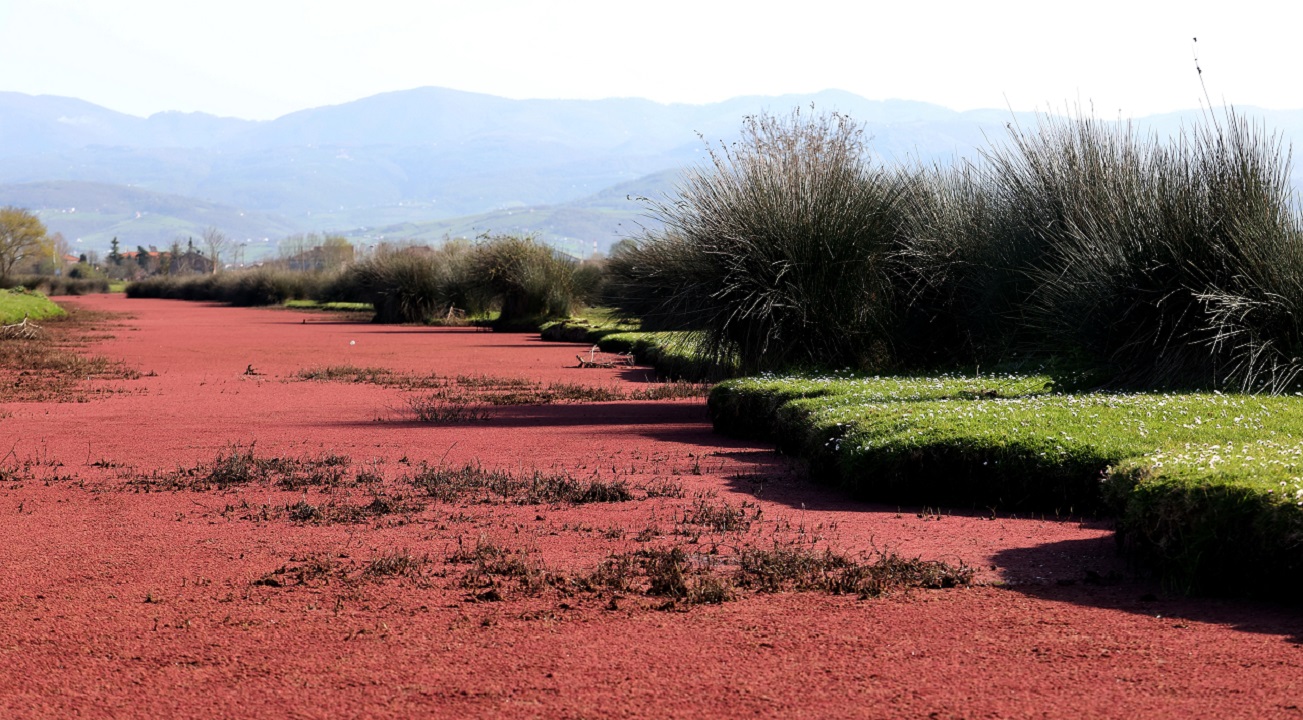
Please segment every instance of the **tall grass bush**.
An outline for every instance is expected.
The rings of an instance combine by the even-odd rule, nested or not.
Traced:
[[[650,202],[651,213],[665,224],[665,232],[643,237],[633,248],[612,257],[613,297],[628,311],[644,318],[647,327],[705,331],[704,350],[719,359],[734,357],[748,370],[803,363],[879,364],[891,355],[891,328],[897,295],[888,265],[904,223],[912,175],[873,165],[869,160],[862,126],[841,115],[808,115],[798,111],[784,117],[765,114],[745,119],[741,141],[711,151],[711,164],[687,173],[674,199]]]
[[[959,364],[1007,362],[1030,344],[1021,310],[1036,287],[1028,271],[1038,263],[1045,247],[1008,209],[988,168],[966,163],[952,167],[935,167],[919,172],[891,267],[901,300],[895,331],[903,366],[911,368],[952,366]]]
[[[469,276],[474,285],[489,293],[500,307],[498,324],[502,326],[525,325],[535,327],[541,320],[569,316],[576,301],[576,262],[529,236],[496,235],[484,238],[475,248]]]
[[[348,267],[325,288],[318,299],[325,301],[371,303],[376,309],[374,321],[384,323],[423,323],[442,318],[457,310],[476,315],[487,309],[489,297],[469,279],[474,247],[463,241],[450,241],[437,250],[416,251],[411,249],[378,253],[373,257]]]
[[[322,299],[329,301],[370,302],[375,308],[374,322],[389,323],[427,322],[435,315],[441,291],[441,274],[436,263],[430,258],[408,253],[399,252],[381,254],[347,268],[330,288]]]
[[[1044,119],[1035,132],[1014,131],[1011,145],[988,154],[999,205],[1016,221],[1021,246],[1041,246],[1029,252],[1027,274],[1034,288],[1022,310],[1028,333],[1040,339],[1042,353],[1074,349],[1104,369],[1115,384],[1138,387],[1188,386],[1280,391],[1298,379],[1303,348],[1298,315],[1303,312],[1303,238],[1289,179],[1289,161],[1277,138],[1230,112],[1162,143],[1124,123],[1106,124],[1090,118]]]
[[[251,271],[221,274],[222,300],[237,306],[254,306],[279,305],[291,300],[315,299],[328,276],[320,273],[307,273],[268,268],[259,268]]]
[[[648,202],[666,229],[643,236],[611,257],[610,297],[624,310],[644,319],[644,328],[704,331],[703,352],[718,358],[734,352],[743,371],[785,367],[852,367],[900,371],[1069,357],[1068,366],[1089,368],[1099,384],[1132,388],[1200,387],[1279,392],[1298,384],[1303,368],[1303,227],[1290,183],[1290,159],[1276,137],[1229,110],[1165,141],[1125,123],[1104,122],[1088,116],[1042,117],[1033,129],[1011,124],[1009,143],[989,147],[981,160],[944,169],[890,168],[869,163],[862,127],[839,115],[747,118],[740,142],[713,152],[711,162],[686,174],[675,198]]]
[[[216,275],[162,275],[150,277],[129,283],[125,291],[128,298],[150,298],[198,301],[219,301],[223,299],[218,291]]]
[[[336,272],[306,272],[267,268],[202,275],[163,275],[132,282],[127,288],[127,296],[226,302],[235,305],[266,305],[306,299],[321,302],[367,303],[374,307],[376,323],[430,323],[481,315],[500,307],[501,323],[535,326],[542,320],[567,316],[580,299],[600,296],[603,280],[601,263],[579,264],[531,237],[493,236],[474,244],[464,240],[449,240],[437,249],[421,247],[384,251]]]

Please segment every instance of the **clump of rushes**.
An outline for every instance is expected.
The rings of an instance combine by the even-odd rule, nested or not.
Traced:
[[[328,295],[331,300],[370,302],[375,309],[374,321],[381,323],[425,323],[447,307],[443,295],[445,275],[435,260],[422,254],[403,252],[379,253],[374,257],[350,267],[337,279]]]
[[[678,189],[678,198],[650,202],[650,212],[665,224],[664,231],[645,236],[610,260],[612,295],[623,309],[643,319],[645,329],[704,330],[704,354],[727,363],[736,358],[744,370],[812,363],[875,366],[890,357],[890,330],[896,295],[887,269],[907,207],[908,175],[870,164],[862,127],[843,115],[808,115],[797,111],[786,117],[763,114],[746,119],[739,143],[711,150],[712,164],[689,172]]]
[[[342,484],[351,460],[346,455],[326,454],[315,457],[286,458],[257,456],[253,445],[246,447],[235,443],[223,451],[219,451],[212,463],[202,463],[164,473],[154,472],[147,476],[133,478],[129,484],[144,491],[161,490],[189,490],[202,491],[212,489],[222,490],[255,483],[275,484],[285,489],[293,490],[313,486],[336,486]]]
[[[752,370],[800,367],[848,367],[880,371],[1008,362],[1016,356],[1067,357],[1094,371],[1095,383],[1135,389],[1210,388],[1278,392],[1294,388],[1303,370],[1303,223],[1290,181],[1290,162],[1277,137],[1229,110],[1166,142],[1123,123],[1044,116],[1033,129],[1011,124],[1009,143],[988,148],[982,160],[924,171],[871,165],[860,126],[839,115],[756,116],[745,121],[740,142],[712,152],[712,163],[687,173],[673,198],[650,202],[649,209],[665,226],[621,246],[609,262],[611,297],[626,313],[643,318],[643,329],[702,332],[695,355]]]
[[[893,553],[881,553],[869,559],[856,560],[829,550],[818,551],[806,548],[777,545],[770,549],[746,548],[739,553],[736,582],[740,586],[764,592],[776,592],[784,590],[820,590],[836,594],[854,594],[864,598],[881,596],[895,590],[909,588],[938,589],[970,585],[975,572],[965,565],[954,566],[938,561],[905,558]]]
[[[10,277],[1,284],[5,289],[14,288],[43,293],[48,296],[76,296],[94,293],[105,293],[109,291],[109,281],[105,278],[97,278],[62,276],[21,275]]]
[[[727,502],[713,503],[700,498],[684,511],[683,523],[703,527],[713,531],[722,533],[735,532],[744,532],[750,528],[752,523],[760,519],[762,509],[746,500],[738,507],[731,506]]]
[[[1095,384],[1131,389],[1196,388],[1278,392],[1293,388],[1303,370],[1303,224],[1292,189],[1290,163],[1277,137],[1229,110],[1165,142],[1126,123],[1106,122],[1088,116],[1040,118],[1035,128],[1010,125],[1009,143],[988,148],[983,161],[922,173],[913,193],[894,273],[907,292],[896,332],[915,369],[942,366],[947,362],[995,364],[1016,355],[1069,358],[1090,371]]]
[[[1279,140],[1230,111],[1166,143],[1139,134],[1129,124],[1101,122],[1092,118],[1044,119],[1036,132],[1014,131],[1011,147],[989,153],[992,182],[1003,212],[1014,218],[1018,246],[1042,245],[1023,252],[1034,292],[1025,299],[1023,311],[1029,335],[1040,339],[1042,352],[1078,351],[1106,372],[1112,384],[1133,387],[1216,387],[1277,392],[1293,385],[1303,365],[1303,231],[1291,185],[1289,161],[1281,152]]]
[[[511,551],[481,537],[474,548],[461,547],[447,558],[450,563],[468,563],[472,566],[461,578],[458,583],[462,588],[472,592],[474,599],[481,601],[499,601],[504,599],[502,580],[514,580],[519,588],[527,593],[534,594],[550,584],[563,585],[564,579],[545,571],[525,550]]]
[[[688,605],[715,604],[732,600],[741,592],[814,591],[871,598],[909,589],[940,589],[969,586],[974,580],[973,568],[885,553],[856,559],[835,552],[778,544],[771,549],[741,548],[736,557],[723,558],[691,553],[680,546],[652,548],[610,556],[592,573],[572,584],[589,591],[636,592],[668,600],[662,609],[670,609],[677,603]]]
[[[441,392],[408,396],[405,401],[409,411],[416,422],[431,424],[458,424],[485,421],[491,417],[485,406],[464,397],[449,397]]]
[[[578,266],[576,262],[530,236],[495,235],[485,237],[475,248],[470,273],[471,283],[491,294],[501,306],[497,326],[505,328],[522,327],[533,330],[542,322],[550,319],[568,317],[576,300],[575,276]]]
[[[383,250],[363,261],[349,266],[323,286],[316,299],[328,302],[367,302],[375,308],[374,321],[382,323],[420,323],[443,322],[449,318],[480,314],[487,309],[490,297],[471,281],[470,268],[473,252],[471,245],[465,241],[451,240],[436,248],[404,248]]]

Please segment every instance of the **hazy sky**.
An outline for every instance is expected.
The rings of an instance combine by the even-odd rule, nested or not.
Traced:
[[[137,115],[176,109],[263,120],[308,107],[345,102],[381,92],[424,86],[440,86],[516,98],[591,98],[639,96],[663,102],[710,102],[747,94],[783,94],[839,88],[873,99],[899,98],[926,101],[962,110],[976,108],[1061,109],[1068,103],[1093,103],[1097,114],[1136,116],[1198,106],[1202,96],[1193,61],[1194,36],[1212,100],[1277,109],[1303,108],[1303,51],[1296,46],[1303,10],[1288,1],[1153,2],[1141,0],[927,2],[918,0],[879,2],[804,0],[729,2],[662,0],[403,2],[376,0],[0,0],[0,90],[71,96]]]

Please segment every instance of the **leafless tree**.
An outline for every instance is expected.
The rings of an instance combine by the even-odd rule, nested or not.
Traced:
[[[222,254],[230,244],[230,239],[215,227],[209,227],[203,232],[202,237],[204,243],[208,249],[210,258],[213,265],[213,273],[217,273],[221,265],[220,260]]]

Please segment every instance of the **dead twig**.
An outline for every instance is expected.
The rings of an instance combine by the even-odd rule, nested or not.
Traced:
[[[25,316],[21,322],[0,327],[0,338],[13,339],[19,338],[24,339],[34,339],[38,337],[43,330],[41,326],[31,322],[28,316]]]
[[[632,353],[603,354],[599,356],[600,349],[596,344],[590,348],[589,358],[585,359],[580,355],[576,356],[579,368],[602,368],[609,369],[619,367],[635,366],[635,359]]]

